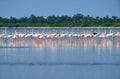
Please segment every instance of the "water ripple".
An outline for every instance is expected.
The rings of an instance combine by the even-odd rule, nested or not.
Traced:
[[[28,66],[26,65],[31,66],[53,66],[62,65],[60,66],[64,65],[75,66],[89,66],[102,65],[109,65],[120,66],[120,63],[100,63],[102,62],[98,63],[100,62],[88,63],[74,62],[57,62],[59,63],[55,62],[11,62],[13,63],[9,62],[5,62],[7,63],[0,63],[0,65],[7,65],[11,66],[9,65],[14,66],[14,65],[17,66],[15,65],[20,66],[18,65],[22,66],[26,66],[24,65]]]

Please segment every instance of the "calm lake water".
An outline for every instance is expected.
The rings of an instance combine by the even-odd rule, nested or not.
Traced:
[[[60,38],[54,39],[36,39],[32,38],[30,41],[30,39],[26,39],[19,41],[15,41],[11,39],[0,39],[0,79],[120,79],[120,37],[115,37],[113,38],[66,38],[58,39]],[[102,29],[94,28],[89,28],[91,29],[85,28],[79,28],[81,29],[75,28],[25,28],[10,28],[8,29],[0,28],[0,34],[4,33],[6,29],[7,34],[12,34],[16,31],[20,33],[32,33],[30,32],[37,33],[50,33],[48,34],[55,33],[60,33],[58,34],[65,33],[88,33],[99,32],[103,33],[104,32],[108,33],[111,31],[114,33],[120,32],[120,28],[100,28]]]

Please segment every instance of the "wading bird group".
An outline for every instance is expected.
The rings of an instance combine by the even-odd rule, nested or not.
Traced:
[[[15,30],[12,34],[8,34],[5,30],[5,32],[0,34],[0,46],[4,46],[2,47],[7,46],[37,46],[44,45],[42,46],[49,45],[47,46],[52,45],[58,45],[56,44],[63,45],[69,45],[70,43],[70,46],[75,44],[76,46],[77,44],[79,45],[83,44],[82,45],[87,43],[89,45],[91,43],[95,44],[96,45],[95,41],[96,43],[96,40],[98,44],[101,41],[98,39],[102,39],[101,42],[105,43],[103,44],[108,44],[107,42],[114,40],[118,41],[117,42],[117,45],[120,46],[120,32],[113,33],[111,30],[109,33],[104,32],[104,33],[97,32],[85,33],[87,32],[81,33],[72,33],[74,32],[68,33],[43,33],[45,32],[41,33],[38,32],[36,33],[32,31],[28,33],[20,33]]]

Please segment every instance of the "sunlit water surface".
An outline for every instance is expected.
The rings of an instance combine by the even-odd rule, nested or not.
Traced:
[[[120,79],[120,37],[116,37],[114,38],[71,38],[43,39],[25,39],[20,41],[18,40],[4,39],[0,39],[0,79]],[[107,28],[101,29],[97,29],[93,28],[89,29],[85,28],[80,29],[74,28],[47,28],[43,28],[39,29],[37,28],[32,30],[34,31],[32,32],[47,33],[66,33],[70,32],[75,33],[79,33],[90,32],[88,33],[97,32],[102,32],[106,31],[108,34],[111,30],[115,33],[120,31],[120,29],[116,28],[112,29],[106,29]],[[7,29],[7,33],[10,34],[14,33],[15,29],[16,30],[21,33],[25,32],[30,33],[32,29],[26,28],[27,29],[18,28],[20,29],[13,28],[9,28],[11,29]],[[3,33],[5,29],[3,28],[4,29],[0,28],[0,33]]]

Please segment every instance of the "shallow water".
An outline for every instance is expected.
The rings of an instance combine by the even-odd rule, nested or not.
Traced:
[[[11,39],[0,40],[0,79],[120,79],[120,37],[116,37],[116,38],[74,38],[52,39],[33,39],[31,40],[25,39],[19,42],[20,41],[8,41]],[[103,28],[105,29],[98,29],[94,28],[88,29],[84,28],[80,29],[73,28],[75,29],[69,28],[70,29],[60,28],[53,28],[47,29],[41,28],[43,29],[33,29],[33,33],[34,32],[45,33],[55,33],[53,32],[60,33],[69,33],[67,32],[76,33],[82,33],[86,32],[90,33],[95,32],[105,32],[109,33],[111,29],[114,33],[120,32],[120,29],[111,28],[109,29]],[[22,33],[24,32],[29,34],[32,30],[32,29],[26,28],[28,29],[20,29],[10,28],[12,29],[7,29],[7,33],[10,34],[14,33],[15,30]],[[3,33],[5,29],[0,29],[0,32]]]

